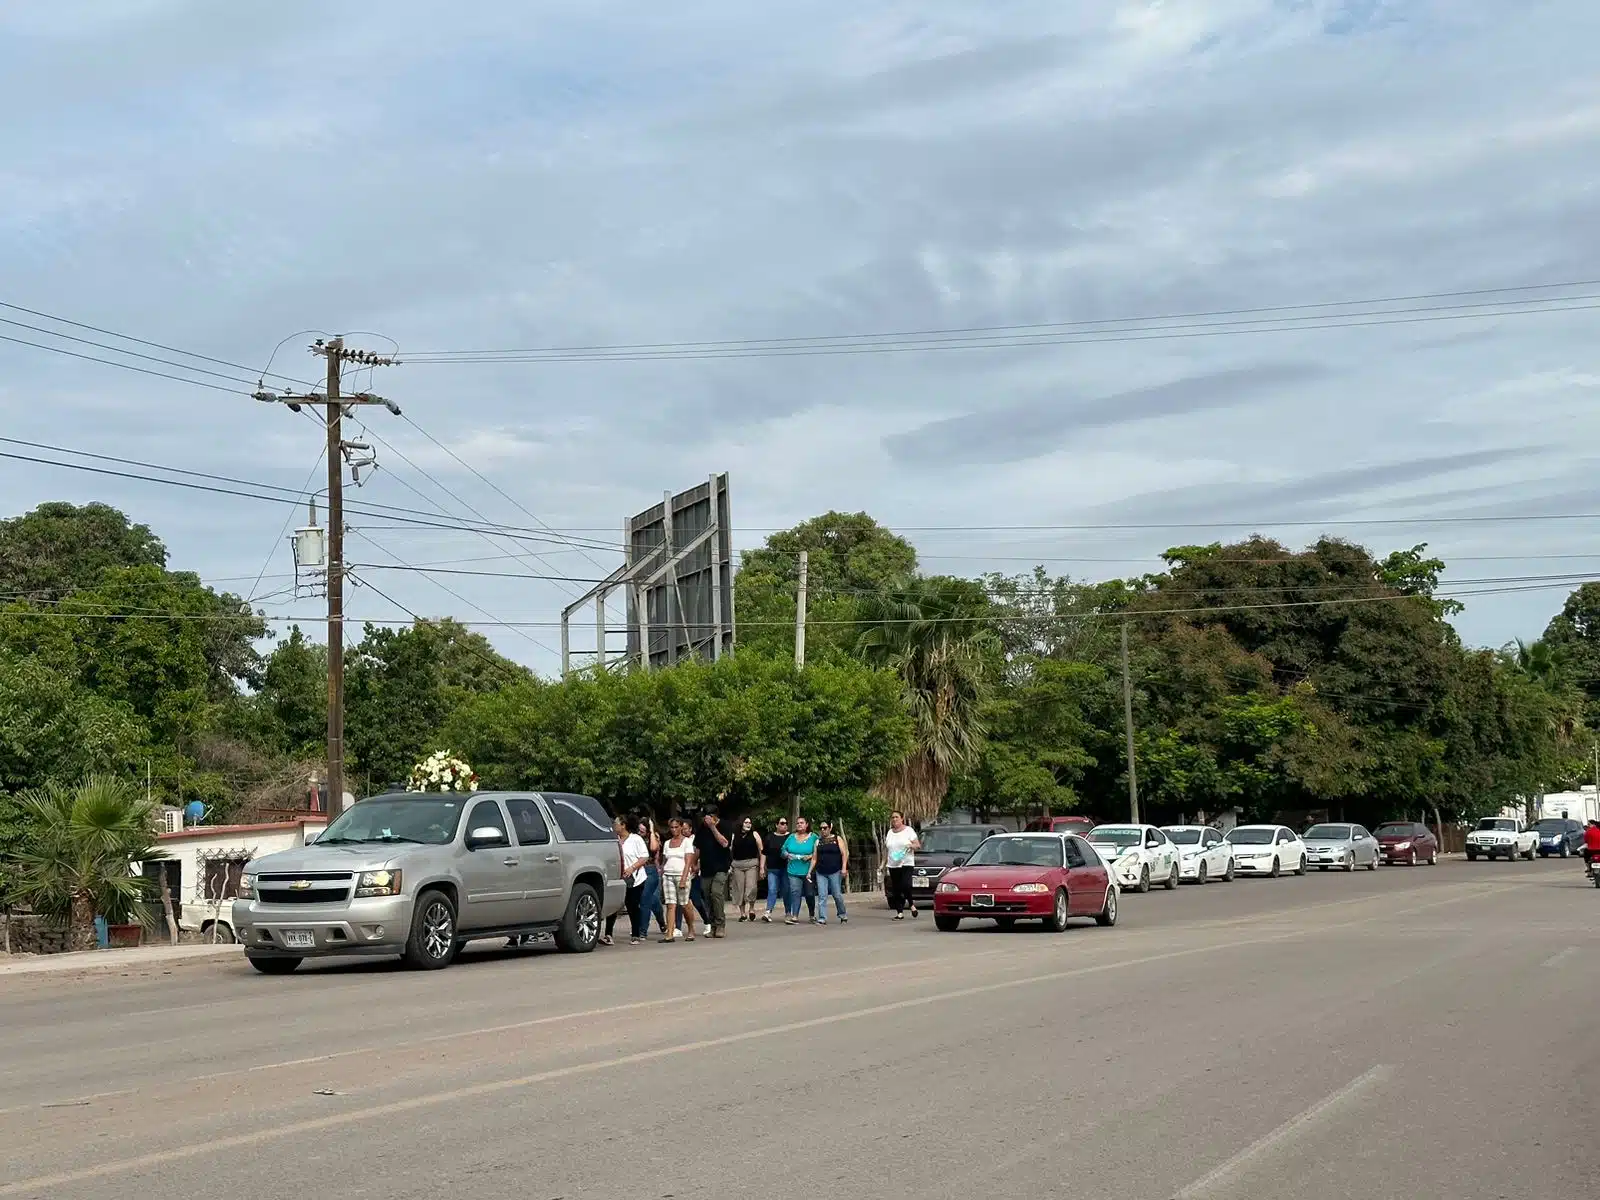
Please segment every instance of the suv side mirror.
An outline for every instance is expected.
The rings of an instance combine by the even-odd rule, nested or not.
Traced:
[[[466,849],[475,850],[482,848],[509,846],[509,838],[505,831],[496,827],[489,827],[485,826],[470,830],[466,840]]]

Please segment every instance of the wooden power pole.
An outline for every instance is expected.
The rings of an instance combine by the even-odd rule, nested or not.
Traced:
[[[322,406],[325,416],[329,529],[326,569],[328,671],[327,682],[328,711],[326,755],[325,812],[330,823],[341,812],[344,793],[344,577],[343,476],[347,451],[365,449],[342,440],[342,418],[354,406],[381,405],[397,416],[402,412],[395,403],[370,393],[342,394],[342,367],[347,361],[367,366],[391,366],[393,358],[346,348],[341,337],[324,342],[319,339],[312,347],[312,353],[325,358],[327,368],[325,394],[292,394],[257,391],[255,399],[284,404],[297,413],[303,405]]]
[[[808,592],[808,552],[803,550],[799,554],[798,568],[797,601],[795,635],[795,663],[797,668],[803,668],[805,664],[805,647]]]
[[[1136,824],[1140,822],[1140,816],[1135,757],[1135,747],[1129,655],[1128,624],[1124,619],[1121,629],[1121,665],[1123,689],[1128,789],[1130,821]]]

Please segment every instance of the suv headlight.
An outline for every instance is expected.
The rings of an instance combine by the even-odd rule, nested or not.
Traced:
[[[401,888],[402,877],[400,870],[379,870],[375,871],[362,872],[358,878],[355,894],[357,898],[399,895]]]
[[[242,899],[254,899],[256,895],[256,875],[247,873],[241,876],[235,898]]]
[[[1012,891],[1018,894],[1039,894],[1046,893],[1050,890],[1048,885],[1041,883],[1022,883],[1013,886]]]

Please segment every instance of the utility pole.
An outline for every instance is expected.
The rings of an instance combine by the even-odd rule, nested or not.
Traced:
[[[808,552],[803,550],[799,554],[797,600],[795,638],[795,663],[797,668],[803,668],[805,663],[805,648],[808,576]]]
[[[341,812],[344,792],[344,743],[343,582],[344,578],[342,486],[348,451],[366,449],[342,439],[342,419],[347,411],[357,406],[382,405],[398,417],[402,412],[394,402],[366,392],[342,396],[342,367],[347,361],[367,366],[391,366],[394,358],[346,348],[342,338],[336,337],[328,341],[319,340],[310,348],[313,354],[325,358],[327,370],[324,394],[294,394],[257,391],[254,398],[267,403],[283,403],[296,413],[305,405],[321,405],[325,414],[329,530],[326,569],[328,669],[327,777],[324,810],[330,824]]]
[[[1130,822],[1140,823],[1140,817],[1135,758],[1135,750],[1129,652],[1128,624],[1125,618],[1121,628],[1121,662],[1123,689]]]

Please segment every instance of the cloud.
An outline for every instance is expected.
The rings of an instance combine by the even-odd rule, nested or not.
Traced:
[[[1591,168],[1600,133],[1592,48],[1600,39],[1600,7],[1583,0],[1174,0],[1093,5],[1046,0],[801,0],[779,7],[696,0],[654,10],[610,0],[488,1],[450,14],[417,0],[350,12],[333,38],[308,0],[226,10],[194,0],[117,0],[107,5],[12,6],[0,20],[0,106],[28,115],[0,130],[0,299],[224,359],[246,390],[286,334],[274,368],[311,379],[306,330],[376,330],[406,350],[707,341],[1098,320],[1600,278],[1600,205]],[[729,470],[741,526],[789,525],[828,507],[862,507],[978,571],[997,545],[1147,560],[1166,545],[1159,531],[962,535],[959,525],[1065,525],[1213,513],[1223,520],[1418,513],[1410,539],[1486,555],[1545,544],[1533,532],[1425,525],[1454,506],[1538,508],[1582,487],[1581,448],[1600,438],[1600,411],[1587,403],[1592,313],[962,352],[474,365],[413,363],[375,373],[369,385],[550,524],[613,538],[624,516],[716,470]],[[247,400],[0,342],[0,413],[11,435],[299,487],[322,449],[309,423]],[[169,537],[177,563],[224,577],[255,572],[269,552],[284,566],[280,509],[241,500],[202,506],[147,484],[95,482],[18,464],[0,475],[0,512],[59,496],[120,502]],[[450,584],[477,608],[399,572],[385,591],[419,610],[552,621],[570,588],[464,577]],[[530,520],[424,439],[378,424],[428,475],[497,520]],[[1552,597],[1532,593],[1463,622],[1463,635],[1492,643],[1542,629]],[[390,457],[362,492],[374,503],[458,505],[432,480]],[[478,537],[388,531],[389,547],[412,560],[488,552]],[[517,636],[495,635],[503,649],[548,670],[552,661]],[[1562,527],[1563,546],[1600,548],[1583,527]]]
[[[885,447],[898,462],[928,466],[989,465],[1008,463],[1049,454],[1060,447],[1067,436],[1078,431],[1101,429],[1170,417],[1180,417],[1255,401],[1329,375],[1328,369],[1314,363],[1268,363],[1181,378],[1075,403],[1060,397],[998,407],[932,422],[885,439]]]

